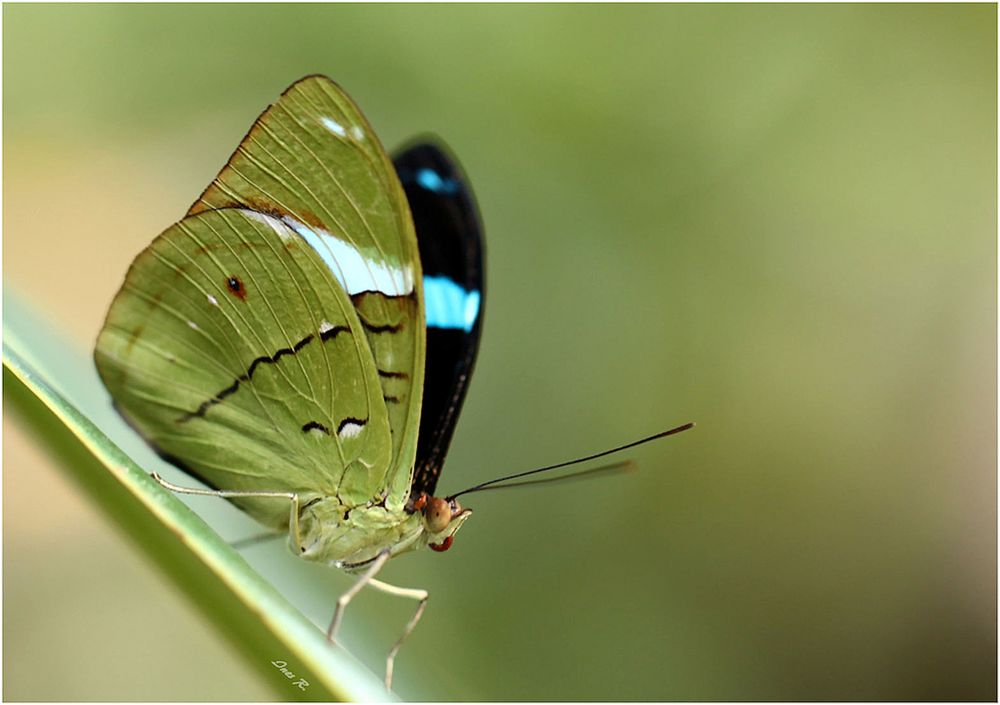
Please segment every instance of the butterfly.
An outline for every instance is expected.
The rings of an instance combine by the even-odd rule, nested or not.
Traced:
[[[169,228],[136,258],[110,308],[95,349],[95,364],[119,411],[159,453],[272,529],[289,531],[291,548],[302,557],[357,572],[381,566],[387,557],[428,546],[443,552],[472,511],[433,496],[474,365],[482,324],[483,252],[479,213],[464,173],[444,148],[430,141],[412,144],[391,161],[359,109],[336,83],[324,76],[309,76],[293,84],[260,116],[221,172],[177,224]]]
[[[327,633],[333,642],[347,603],[365,585],[418,601],[417,610],[386,659],[386,685],[391,686],[395,654],[424,612],[427,591],[391,586],[374,578],[388,558],[421,548],[446,551],[472,512],[458,503],[458,496],[568,463],[500,478],[443,498],[434,493],[473,370],[482,327],[484,286],[482,226],[473,194],[463,171],[445,148],[431,139],[412,143],[391,160],[361,112],[336,82],[315,74],[295,82],[256,121],[220,173],[179,221],[156,238],[134,261],[112,303],[95,348],[95,365],[119,412],[161,456],[203,482],[209,489],[184,488],[153,476],[173,491],[225,497],[268,528],[288,533],[289,548],[304,559],[330,564],[360,576],[339,600]]]

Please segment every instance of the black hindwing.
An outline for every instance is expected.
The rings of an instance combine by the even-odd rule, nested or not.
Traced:
[[[482,320],[484,292],[483,242],[481,222],[470,186],[457,162],[440,144],[433,141],[419,141],[399,151],[393,161],[408,200],[414,222],[423,269],[427,331],[426,361],[421,418],[411,495],[433,494],[466,392],[477,354]]]

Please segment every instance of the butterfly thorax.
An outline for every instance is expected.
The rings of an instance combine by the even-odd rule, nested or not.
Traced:
[[[337,498],[326,498],[311,503],[302,509],[299,520],[301,541],[300,554],[303,558],[336,566],[348,571],[361,569],[386,549],[393,556],[430,546],[438,550],[451,543],[451,539],[472,511],[458,507],[445,521],[425,511],[422,505],[415,509],[412,503],[396,510],[386,503],[346,507]]]

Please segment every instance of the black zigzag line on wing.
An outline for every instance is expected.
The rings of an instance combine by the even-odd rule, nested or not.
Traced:
[[[382,333],[386,332],[393,333],[397,333],[402,329],[403,325],[399,324],[394,325],[390,324],[382,325],[373,325],[367,322],[362,317],[361,321],[362,325],[368,332],[375,333]]]
[[[290,347],[280,349],[270,356],[266,355],[254,359],[250,364],[247,372],[235,379],[233,383],[202,403],[193,411],[187,412],[176,420],[177,423],[184,423],[198,417],[204,417],[208,409],[217,404],[221,403],[224,399],[238,390],[241,384],[250,382],[258,366],[264,364],[276,364],[283,356],[296,354],[315,338],[315,334],[309,334]],[[320,338],[322,343],[335,338],[340,333],[345,332],[350,333],[350,329],[345,326],[336,326],[320,332]]]
[[[392,379],[409,379],[409,374],[405,372],[393,371],[386,371],[378,368],[377,372],[380,377]]]
[[[369,420],[365,419],[359,419],[355,417],[345,417],[338,425],[336,434],[340,435],[348,425],[365,426]],[[331,435],[330,429],[323,424],[317,421],[310,421],[302,426],[302,432],[308,432],[312,430],[317,430],[327,435]]]
[[[397,324],[376,324],[368,321],[362,312],[364,307],[363,301],[370,297],[375,297],[389,301],[401,299],[415,299],[415,293],[397,295],[387,294],[383,292],[374,290],[365,290],[351,295],[351,300],[359,314],[359,319],[366,332],[377,334],[384,333],[397,334],[405,327],[405,321]],[[381,376],[397,376],[397,373],[384,373],[380,371]]]

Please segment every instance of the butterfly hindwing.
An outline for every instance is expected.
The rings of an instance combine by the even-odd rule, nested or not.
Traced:
[[[471,188],[456,161],[444,148],[432,142],[420,142],[400,151],[393,160],[408,200],[413,218],[423,267],[427,334],[425,385],[412,493],[433,494],[464,398],[477,353],[481,327],[484,284],[482,227]]]
[[[406,199],[392,165],[371,128],[351,99],[330,79],[314,75],[296,82],[260,116],[221,172],[189,211],[191,215],[218,208],[241,207],[271,216],[293,229],[317,254],[351,298],[371,349],[389,420],[392,462],[388,478],[389,501],[399,506],[408,496],[417,441],[424,372],[425,330],[422,320],[423,293],[419,254]]]
[[[239,209],[221,209],[189,216],[156,239],[134,262],[110,310],[95,353],[98,370],[121,411],[162,454],[183,459],[185,466],[215,487],[236,490],[301,492],[304,501],[320,496],[339,496],[350,505],[362,503],[378,494],[390,469],[390,430],[381,388],[363,327],[349,298],[319,256],[295,231],[274,217]],[[288,503],[275,500],[238,500],[239,504],[269,527],[287,527]]]

